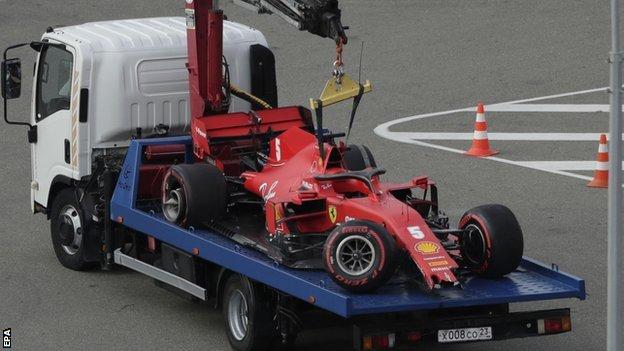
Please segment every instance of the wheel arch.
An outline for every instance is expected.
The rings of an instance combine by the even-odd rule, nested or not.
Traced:
[[[226,268],[220,268],[216,282],[215,301],[215,308],[220,309],[222,306],[222,299],[225,287],[225,284],[230,277],[234,275],[240,275],[241,279],[245,285],[249,285],[251,288],[251,281],[247,277],[243,275],[233,271]]]
[[[50,211],[52,203],[57,195],[65,188],[69,188],[73,186],[73,180],[65,175],[58,175],[54,177],[51,183],[50,190],[48,196],[46,205],[44,206],[46,215],[49,220],[50,218]]]
[[[222,307],[222,299],[226,283],[231,276],[238,275],[241,279],[242,283],[251,291],[257,292],[250,298],[256,299],[258,290],[263,284],[255,282],[248,277],[244,275],[228,269],[226,268],[220,268],[216,282],[215,295],[215,303],[214,307],[218,309]],[[255,299],[253,302],[256,303]]]

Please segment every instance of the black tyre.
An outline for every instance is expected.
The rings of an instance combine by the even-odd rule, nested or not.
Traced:
[[[207,221],[220,219],[224,216],[227,205],[227,185],[223,173],[215,166],[203,163],[172,166],[163,179],[163,192],[162,206],[163,214],[168,221],[183,226],[193,226],[198,227]]]
[[[65,267],[70,269],[79,271],[92,268],[96,266],[95,262],[88,261],[89,249],[95,249],[88,246],[92,244],[87,234],[89,224],[83,214],[76,198],[75,190],[72,188],[67,188],[60,191],[54,198],[52,202],[50,214],[51,237],[54,250],[58,260]]]
[[[377,166],[375,159],[370,150],[367,146],[361,145],[349,145],[347,149],[343,154],[343,159],[344,165],[346,169],[352,171],[356,171],[363,170],[367,168],[376,168]]]
[[[222,304],[222,309],[227,337],[232,348],[236,351],[265,351],[270,349],[275,340],[275,331],[270,299],[268,299],[261,293],[260,289],[247,279],[235,273],[227,279],[224,288]]]
[[[517,219],[510,209],[502,205],[482,205],[467,211],[460,220],[459,229],[465,229],[469,232],[460,240],[461,253],[465,266],[481,276],[492,278],[499,278],[514,271],[520,263],[523,255],[523,234]]]
[[[342,287],[353,292],[361,293],[370,292],[382,285],[394,274],[397,258],[397,249],[393,237],[382,227],[371,222],[363,221],[349,221],[337,227],[329,236],[323,249],[323,259],[325,268],[335,282]]]

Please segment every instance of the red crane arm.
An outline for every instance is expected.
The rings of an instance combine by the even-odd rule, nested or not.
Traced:
[[[186,0],[186,7],[188,54],[190,105],[191,119],[223,112],[224,108],[223,104],[224,100],[222,68],[223,44],[223,12],[217,8],[216,1],[210,0]]]
[[[218,7],[218,0],[186,0],[185,7],[187,22],[188,59],[190,102],[191,118],[195,118],[222,113],[227,109],[224,102],[222,61],[223,53],[223,13]],[[256,7],[262,12],[276,13],[301,29],[323,37],[330,37],[340,44],[346,44],[347,40],[341,21],[341,12],[338,6],[338,0],[237,0],[242,3]]]

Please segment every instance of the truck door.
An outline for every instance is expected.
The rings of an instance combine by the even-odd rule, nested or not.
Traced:
[[[56,176],[63,176],[71,180],[73,174],[71,149],[72,145],[72,121],[71,104],[74,63],[74,54],[70,52],[71,48],[65,48],[61,46],[44,46],[40,54],[37,66],[37,72],[34,89],[33,120],[37,127],[38,139],[32,148],[33,192],[33,200],[42,205],[49,208],[48,199],[51,183]]]

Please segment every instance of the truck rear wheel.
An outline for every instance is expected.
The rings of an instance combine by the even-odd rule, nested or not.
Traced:
[[[479,206],[468,211],[460,218],[459,228],[468,232],[460,240],[460,250],[465,266],[479,275],[490,278],[499,278],[514,271],[521,262],[523,253],[523,235],[519,223],[511,210],[504,206],[495,204]]]
[[[163,182],[163,193],[162,206],[163,214],[168,221],[183,226],[200,226],[207,221],[220,219],[225,213],[227,205],[227,185],[223,173],[215,166],[204,163],[173,165],[165,176]]]
[[[230,344],[235,351],[265,351],[270,349],[275,339],[275,331],[272,311],[269,299],[263,298],[259,288],[246,278],[236,274],[232,274],[225,283],[222,304],[222,310],[225,322],[226,332]]]
[[[94,263],[87,260],[87,246],[88,241],[86,236],[88,223],[85,220],[77,200],[74,188],[67,188],[62,190],[54,197],[50,213],[51,238],[55,253],[60,263],[67,268],[79,271],[94,267]]]
[[[326,269],[334,281],[343,288],[357,293],[371,292],[386,282],[394,273],[396,266],[397,248],[393,238],[384,228],[371,222],[363,221],[349,221],[339,226],[331,233],[326,242],[323,252],[323,261]]]

